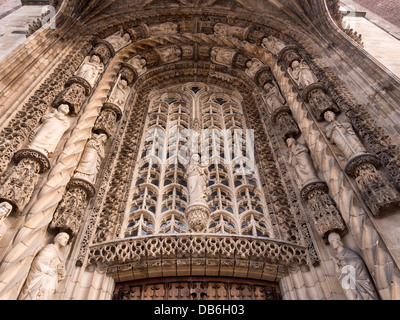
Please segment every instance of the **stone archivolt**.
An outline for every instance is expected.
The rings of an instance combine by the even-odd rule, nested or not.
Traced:
[[[159,88],[179,83],[190,82],[194,76],[207,83],[216,84],[222,87],[230,87],[230,82],[215,76],[218,72],[237,79],[236,86],[248,103],[247,120],[253,124],[259,122],[259,115],[252,96],[255,86],[247,84],[248,78],[241,79],[248,61],[252,58],[249,51],[258,51],[251,44],[243,43],[237,39],[231,38],[229,45],[236,48],[233,54],[215,61],[224,62],[219,66],[212,66],[206,61],[213,47],[226,45],[226,40],[202,34],[180,36],[173,32],[173,36],[163,35],[162,39],[151,44],[152,50],[141,52],[138,48],[147,41],[139,42],[151,32],[144,27],[139,26],[126,29],[133,41],[139,40],[135,48],[135,43],[122,49],[123,53],[131,56],[139,54],[146,60],[148,70],[144,77],[138,78],[136,71],[127,69],[125,79],[139,89],[136,101],[127,113],[126,119],[122,120],[121,130],[116,138],[120,142],[119,151],[113,148],[110,160],[117,161],[112,172],[103,174],[102,179],[108,178],[111,182],[108,189],[103,189],[99,194],[102,204],[96,206],[89,218],[90,223],[86,229],[78,263],[86,259],[86,250],[89,250],[89,261],[99,263],[123,262],[125,266],[111,266],[108,271],[114,275],[119,272],[132,269],[132,265],[125,264],[144,256],[155,258],[153,265],[147,262],[148,269],[159,266],[162,262],[156,260],[168,256],[178,256],[184,252],[190,252],[193,265],[204,265],[203,261],[195,261],[196,259],[215,258],[215,254],[227,256],[227,264],[232,263],[231,256],[251,261],[255,258],[266,263],[283,263],[286,267],[289,263],[308,264],[317,260],[300,207],[292,198],[294,188],[286,181],[287,172],[283,169],[282,160],[277,160],[278,149],[276,137],[261,125],[255,126],[256,140],[256,149],[260,151],[259,156],[260,170],[265,178],[263,186],[269,198],[268,205],[275,229],[282,239],[289,242],[242,238],[216,237],[207,239],[202,236],[183,235],[175,238],[141,238],[112,242],[120,232],[123,218],[119,212],[127,200],[126,186],[123,182],[131,179],[142,129],[142,122],[146,108],[147,97],[154,84],[154,78],[162,74],[162,79],[158,79]],[[88,87],[85,81],[68,83],[68,79],[73,79],[73,74],[89,50],[85,47],[79,51],[70,64],[66,61],[59,67],[67,70],[60,87],[47,88],[46,94],[41,93],[37,99],[31,98],[39,107],[27,131],[15,120],[10,122],[10,127],[16,129],[18,135],[15,139],[7,134],[7,130],[3,130],[3,154],[1,166],[3,172],[15,152],[38,123],[46,108],[55,98],[58,103],[67,103],[73,107],[74,113],[79,113],[88,91]],[[280,64],[287,68],[297,61],[304,59],[310,71],[321,78],[321,74],[307,57],[303,57],[294,46],[289,46],[278,54]],[[330,93],[338,106],[349,115],[355,126],[357,131],[362,133],[366,126],[361,114],[354,115],[354,108],[333,94],[336,89],[330,82],[328,88],[323,94]],[[105,40],[98,40],[90,56],[99,56],[102,64],[107,64],[115,53],[114,48]],[[397,152],[385,153],[380,148],[379,156],[386,159],[385,166],[391,168],[390,173],[391,177],[397,178],[398,167],[392,164]],[[241,34],[239,38],[261,42],[264,37],[257,30],[251,30]],[[286,122],[295,121],[287,109],[280,117],[274,116],[274,123],[282,129],[285,125],[279,125],[279,121]],[[159,45],[167,42],[179,50],[172,52],[173,58],[155,48]],[[120,118],[117,114],[103,121],[113,124],[103,131],[110,137],[114,134],[112,128]],[[375,135],[369,140],[369,133],[364,133],[360,137],[368,139],[368,147],[374,147],[373,141],[380,140],[385,145],[385,141]],[[29,180],[36,180],[29,185],[35,186],[37,182],[37,174],[41,172],[40,165],[30,171],[34,176]],[[67,193],[82,188],[72,184],[63,198],[67,200],[76,196]],[[68,222],[71,226],[71,231],[75,236],[79,229],[74,222]],[[359,172],[372,171],[369,166],[357,166]],[[288,134],[283,133],[282,138],[297,137],[298,131]],[[194,50],[182,50],[183,46],[194,43]],[[18,117],[24,122],[29,123],[22,111]],[[88,201],[85,195],[81,193],[80,202]],[[85,210],[85,206],[77,206],[73,211]],[[316,110],[314,105],[314,113],[319,118],[322,111]],[[183,59],[191,59],[196,62],[177,62]],[[257,85],[265,85],[266,81],[258,80]],[[224,34],[235,36],[236,32],[228,32]],[[310,200],[308,191],[303,198]],[[102,188],[109,183],[103,179]],[[20,160],[24,165],[29,166],[28,162]],[[106,107],[99,115],[104,112],[111,109]],[[93,197],[94,188],[88,194]],[[260,74],[254,79],[263,79]],[[26,204],[17,205],[22,209]],[[310,103],[308,94],[305,98]],[[298,86],[299,91],[305,88]],[[320,235],[327,233],[321,230]],[[154,66],[159,69],[151,70]],[[46,84],[42,89],[46,90]]]

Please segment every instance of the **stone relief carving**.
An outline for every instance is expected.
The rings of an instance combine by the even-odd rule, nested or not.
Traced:
[[[5,221],[12,211],[12,209],[13,209],[11,204],[7,202],[1,202],[0,205],[0,239],[3,237],[7,230],[7,227],[4,221]]]
[[[236,53],[236,50],[232,49],[217,47],[213,47],[211,53],[211,60],[213,63],[220,64],[227,66],[232,66],[233,59]]]
[[[148,32],[150,37],[156,37],[166,35],[170,35],[178,33],[178,24],[172,22],[168,22],[166,23],[148,26]]]
[[[259,59],[255,58],[252,59],[246,63],[247,69],[246,67],[245,73],[250,77],[254,79],[256,74],[264,65]]]
[[[59,233],[54,239],[54,243],[46,245],[39,253],[34,260],[23,290],[22,291],[19,300],[55,300],[55,292],[59,284],[59,282],[63,280],[65,276],[65,256],[63,249],[67,244],[69,240],[69,235],[66,233]]]
[[[324,115],[325,120],[330,123],[325,130],[326,135],[330,140],[333,143],[338,146],[345,156],[347,160],[361,153],[366,153],[367,151],[364,147],[352,128],[352,125],[348,122],[344,121],[340,121],[336,119],[336,115],[331,111],[327,111]]]
[[[289,163],[295,170],[300,188],[304,187],[307,184],[314,182],[321,181],[316,173],[312,160],[309,153],[309,149],[303,144],[299,143],[293,138],[289,138],[286,142],[290,149],[289,158]]]
[[[176,46],[171,46],[165,48],[155,49],[158,53],[160,56],[162,63],[170,63],[178,61],[181,59],[182,51],[180,47]]]
[[[207,176],[208,173],[207,166],[200,164],[200,157],[196,154],[191,157],[191,158],[186,170],[187,179],[188,183],[189,199],[190,204],[200,203],[207,204],[206,190]]]
[[[124,106],[127,98],[130,92],[130,88],[127,81],[123,79],[119,79],[115,85],[107,101],[116,105],[122,110],[124,109]]]
[[[311,111],[318,121],[324,120],[324,115],[326,111],[331,111],[335,113],[339,113],[340,109],[332,99],[325,93],[324,88],[319,82],[314,84],[310,85],[303,91],[302,96],[305,101],[309,104]]]
[[[312,84],[318,82],[317,78],[311,70],[307,63],[303,60],[300,61],[296,60],[292,62],[291,67],[289,67],[287,71],[290,76],[296,83],[299,89],[303,89]]]
[[[286,44],[278,38],[271,36],[268,37],[263,39],[262,42],[261,46],[267,50],[275,55],[278,55],[282,50],[282,49],[286,47]]]
[[[33,139],[27,148],[37,150],[43,153],[48,157],[51,157],[55,150],[63,135],[70,127],[70,123],[67,115],[69,112],[69,106],[65,104],[62,104],[55,110],[43,116],[42,120],[42,124],[37,128],[36,133]]]
[[[74,178],[78,178],[86,180],[95,185],[96,177],[100,168],[101,162],[105,155],[104,150],[104,146],[107,141],[107,134],[93,134],[93,136],[87,143],[80,161],[74,175]]]
[[[267,82],[264,86],[265,96],[268,107],[271,114],[278,110],[278,109],[283,107],[286,102],[279,89],[275,82]]]
[[[346,296],[350,300],[378,300],[379,298],[377,294],[367,268],[362,258],[354,251],[348,248],[344,248],[340,237],[337,233],[333,232],[329,234],[328,239],[330,246],[336,251],[336,256],[332,257],[335,264],[335,267],[338,278]]]
[[[104,66],[100,59],[98,55],[94,55],[86,57],[84,61],[77,71],[75,72],[75,76],[80,77],[84,79],[89,83],[92,88],[94,87],[99,77],[104,70]]]
[[[214,27],[214,34],[218,36],[229,36],[238,38],[242,40],[246,38],[250,28],[245,28],[233,26],[221,23],[217,23]]]
[[[113,47],[115,51],[116,52],[117,52],[124,47],[131,43],[131,38],[129,33],[124,33],[124,31],[123,29],[106,38],[105,41],[109,42]]]
[[[146,68],[147,63],[146,59],[145,59],[139,55],[135,56],[131,59],[128,62],[128,64],[132,65],[138,74],[139,76],[146,72],[147,70],[147,66]]]

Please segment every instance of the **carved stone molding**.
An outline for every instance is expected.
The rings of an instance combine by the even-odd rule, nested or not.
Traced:
[[[58,107],[60,105],[65,104],[69,105],[70,109],[70,115],[74,115],[78,114],[86,98],[86,93],[87,91],[85,87],[78,83],[73,83],[67,87],[60,94],[54,101],[53,104],[54,107]],[[87,80],[80,78],[82,82]],[[75,76],[74,79],[78,79]]]
[[[207,230],[209,215],[210,217],[210,210],[207,205],[195,204],[187,207],[185,211],[185,214],[187,218],[189,227],[192,232],[196,232],[199,233],[204,232]]]
[[[235,266],[239,260],[247,260],[245,268],[246,274],[251,271],[255,274],[269,269],[271,278],[275,276],[274,280],[279,279],[287,273],[287,268],[290,263],[309,265],[308,248],[270,239],[266,239],[243,236],[194,235],[186,234],[179,235],[167,235],[125,239],[93,245],[89,249],[88,264],[95,264],[99,269],[106,270],[108,274],[116,278],[126,271],[130,273],[130,280],[134,279],[137,263],[145,266],[146,274],[152,274],[157,273],[160,267],[171,265],[170,271],[179,273],[186,269],[189,276],[194,267],[198,270],[205,270],[207,260],[211,259],[215,260],[214,265],[220,266],[220,270],[225,269],[221,266]]]
[[[26,159],[31,159],[35,161],[39,164],[39,172],[37,173],[42,173],[47,172],[50,168],[50,162],[48,158],[42,153],[36,150],[30,149],[22,149],[18,151],[14,154],[14,159],[18,164],[21,160]]]
[[[345,233],[347,229],[341,216],[334,202],[328,194],[329,189],[325,182],[320,181],[308,184],[301,189],[301,196],[306,202],[312,213],[313,221],[318,233],[323,239],[327,240],[329,233],[334,232],[341,234]]]
[[[278,59],[278,64],[283,66],[285,69],[289,68],[294,61],[301,61],[302,58],[299,53],[299,49],[297,46],[293,45],[288,45],[279,52]]]
[[[276,109],[272,115],[272,117],[273,121],[278,128],[281,134],[282,139],[285,141],[289,138],[294,138],[298,137],[301,133],[299,128],[297,124],[293,118],[290,109],[287,107]]]

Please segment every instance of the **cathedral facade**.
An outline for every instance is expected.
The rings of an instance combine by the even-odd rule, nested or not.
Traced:
[[[69,0],[53,2],[55,17],[32,33],[0,66],[0,220],[0,300],[395,300],[400,298],[400,180],[399,79],[362,49],[362,39],[355,31],[345,27],[337,1],[323,0],[129,0]]]

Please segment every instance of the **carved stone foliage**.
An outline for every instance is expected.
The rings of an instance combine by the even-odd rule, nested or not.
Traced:
[[[41,118],[57,95],[64,89],[64,85],[73,74],[82,62],[89,51],[93,47],[88,43],[85,42],[78,45],[70,54],[65,57],[61,63],[47,79],[41,84],[39,88],[29,100],[9,123],[0,133],[0,173],[4,172],[11,160],[15,152],[21,147],[23,143],[38,125]]]
[[[280,132],[283,140],[287,140],[289,138],[294,138],[298,137],[301,133],[296,122],[295,121],[292,116],[289,108],[282,108],[273,114],[273,120]]]
[[[174,259],[181,258],[181,259],[210,258],[227,260],[236,259],[261,261],[286,265],[291,263],[306,264],[310,263],[307,252],[307,248],[300,246],[277,242],[273,240],[235,236],[210,236],[182,234],[173,236],[165,235],[162,238],[158,237],[135,238],[127,239],[91,246],[90,249],[88,263],[97,264],[101,269],[107,268],[109,274],[114,272],[113,266],[129,265],[131,263],[141,261],[145,258],[149,263],[152,260],[167,257]]]
[[[210,209],[205,205],[196,204],[198,205],[191,205],[186,209],[185,214],[187,218],[189,227],[191,231],[191,232],[195,232],[199,233],[207,231],[206,230],[208,225],[208,221],[210,213]]]
[[[78,83],[73,83],[61,92],[59,96],[55,100],[53,103],[54,106],[58,106],[62,104],[66,104],[70,106],[71,111],[71,115],[76,115],[80,110],[86,98],[86,94],[87,90],[84,86]]]
[[[146,280],[138,280],[126,283],[118,283],[114,291],[114,300],[157,300],[161,299],[174,300],[281,300],[279,287],[276,283],[272,283],[248,279],[244,280],[232,278],[218,277],[219,278],[211,277],[207,278],[201,277],[177,277],[166,279],[158,279],[158,281]]]
[[[330,232],[336,232],[342,234],[347,231],[347,229],[341,216],[335,204],[328,193],[328,185],[324,182],[314,182],[301,189],[301,196],[306,202],[311,211],[315,227],[319,235],[326,240]]]

